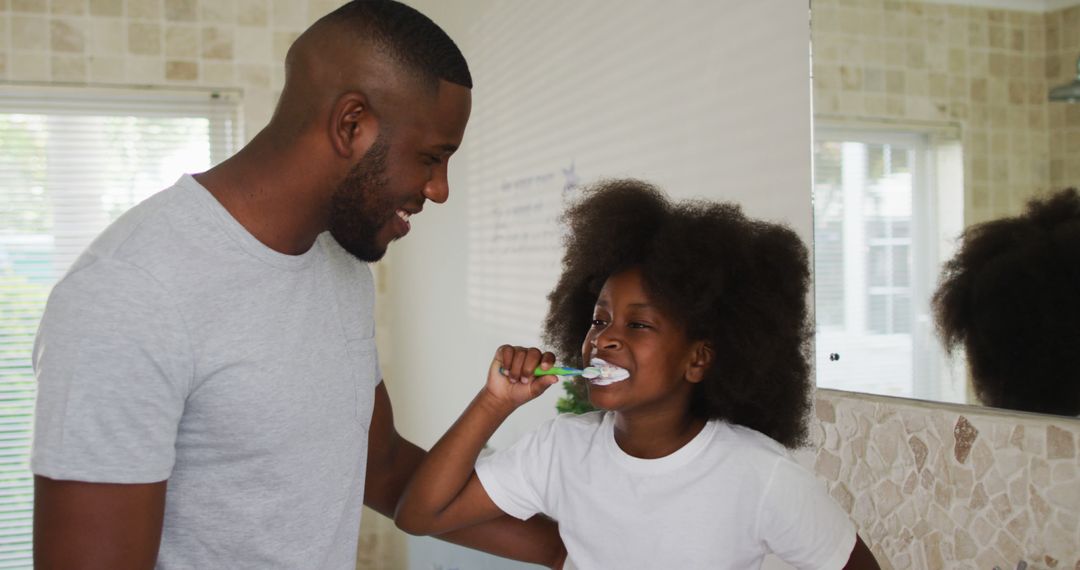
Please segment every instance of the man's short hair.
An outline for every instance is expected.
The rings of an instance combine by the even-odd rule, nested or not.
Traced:
[[[428,17],[411,7],[393,0],[351,0],[322,18],[322,22],[340,25],[369,39],[374,47],[399,66],[402,70],[429,85],[435,89],[440,79],[472,89],[472,79],[466,60],[457,46],[447,34]]]

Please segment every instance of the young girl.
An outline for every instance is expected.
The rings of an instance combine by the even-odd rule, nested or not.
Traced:
[[[804,443],[811,388],[807,351],[811,331],[807,322],[808,254],[798,237],[785,227],[747,219],[736,206],[705,202],[670,203],[655,187],[634,180],[617,180],[600,184],[567,213],[570,227],[563,273],[551,296],[545,336],[566,363],[602,366],[611,373],[587,385],[589,403],[603,411],[555,417],[508,449],[476,461],[483,444],[511,412],[555,383],[554,376],[533,376],[534,367],[551,368],[556,356],[533,349],[499,347],[483,389],[423,462],[399,503],[396,518],[399,527],[414,534],[440,534],[507,514],[524,520],[540,512],[558,521],[568,567],[583,569],[756,569],[770,551],[799,569],[878,568],[848,517],[812,475],[794,462],[786,450]]]

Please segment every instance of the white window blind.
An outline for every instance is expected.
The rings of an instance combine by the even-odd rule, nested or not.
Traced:
[[[28,462],[30,449],[35,386],[31,362],[32,343],[49,291],[75,259],[108,224],[131,206],[173,183],[182,173],[203,171],[234,153],[241,136],[238,118],[239,95],[233,92],[178,92],[143,89],[36,88],[6,86],[0,89],[0,568],[31,568],[33,481]]]

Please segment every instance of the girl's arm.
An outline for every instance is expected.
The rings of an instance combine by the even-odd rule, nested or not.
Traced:
[[[849,559],[843,570],[881,570],[874,556],[860,537],[856,533],[856,542]]]
[[[555,359],[552,353],[542,353],[538,350],[504,345],[497,350],[488,374],[487,384],[477,395],[456,422],[430,451],[414,475],[398,503],[395,515],[396,525],[410,534],[438,535],[493,519],[503,514],[486,493],[474,471],[475,462],[484,444],[514,409],[538,396],[559,379],[554,376],[534,377],[533,372],[536,367],[550,368]]]

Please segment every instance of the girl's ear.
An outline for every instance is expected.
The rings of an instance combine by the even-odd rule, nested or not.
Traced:
[[[701,340],[694,343],[691,354],[691,360],[687,368],[685,375],[686,380],[691,383],[698,383],[702,381],[713,362],[715,354],[713,347],[708,341]]]

